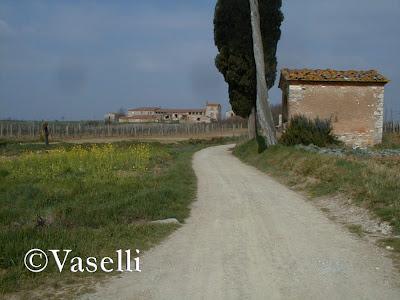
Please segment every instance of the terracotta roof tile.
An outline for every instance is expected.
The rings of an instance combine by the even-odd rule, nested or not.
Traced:
[[[341,71],[328,69],[324,70],[316,69],[282,69],[281,74],[281,80],[283,79],[287,81],[310,81],[317,82],[321,81],[328,82],[354,82],[377,83],[387,83],[390,81],[375,70],[363,71],[350,70],[348,71]]]
[[[159,112],[162,113],[181,113],[198,112],[205,112],[205,109],[160,109]]]
[[[130,111],[156,111],[160,109],[160,107],[138,107],[140,108],[130,109],[128,110]]]

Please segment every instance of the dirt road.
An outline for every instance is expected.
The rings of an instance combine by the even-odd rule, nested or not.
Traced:
[[[192,214],[187,223],[162,244],[145,254],[142,260],[143,273],[126,274],[120,278],[114,278],[98,289],[96,294],[86,295],[86,299],[285,299],[400,299],[400,289],[395,286],[396,277],[391,260],[384,256],[384,251],[358,239],[328,219],[316,208],[302,197],[255,169],[242,163],[230,154],[228,145],[202,150],[195,155],[194,166],[198,179],[198,201],[193,204]]]

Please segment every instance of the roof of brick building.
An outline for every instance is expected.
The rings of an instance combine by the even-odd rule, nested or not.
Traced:
[[[198,112],[205,112],[205,109],[160,109],[159,112],[162,113],[181,113]]]
[[[326,70],[316,69],[281,69],[281,80],[292,81],[324,82],[350,82],[373,83],[387,83],[390,81],[375,70],[363,71],[350,70],[348,71],[343,71],[327,69]]]
[[[129,109],[129,111],[156,111],[160,109],[160,107],[138,107],[140,108]]]

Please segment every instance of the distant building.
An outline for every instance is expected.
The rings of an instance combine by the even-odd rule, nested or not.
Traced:
[[[382,142],[384,107],[384,86],[390,81],[376,71],[347,71],[325,70],[312,70],[306,69],[296,70],[282,69],[279,87],[283,93],[282,102],[283,122],[288,122],[294,115],[304,115],[311,118],[331,119],[334,132],[345,144],[355,146],[368,146],[378,144]]]
[[[159,120],[156,116],[146,115],[139,115],[135,116],[125,116],[120,118],[119,122],[122,123],[158,123],[159,121]]]
[[[205,116],[211,120],[209,121],[216,121],[216,122],[221,120],[221,110],[222,108],[220,104],[214,103],[208,103],[208,102],[206,103]]]
[[[234,110],[229,110],[231,111],[228,111],[225,113],[225,117],[226,119],[230,119],[236,116],[236,114],[232,111]]]
[[[158,107],[140,107],[134,109],[128,110],[128,116],[144,116],[146,115],[153,116],[157,113],[155,112],[158,111],[162,108]]]
[[[120,123],[155,123],[160,121],[159,116],[155,113],[161,108],[157,107],[139,107],[139,108],[128,110],[127,116],[120,118]]]
[[[220,121],[221,117],[221,105],[217,104],[207,103],[205,109],[165,109],[158,107],[141,107],[133,109],[128,110],[128,115],[120,118],[120,123],[182,123],[186,122],[189,123],[205,123],[216,122]]]
[[[110,112],[110,113],[105,114],[104,119],[106,123],[115,123],[119,122],[121,117],[123,117],[123,115],[119,113]]]

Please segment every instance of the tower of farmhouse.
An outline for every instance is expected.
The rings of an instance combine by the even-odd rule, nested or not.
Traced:
[[[208,103],[207,101],[205,112],[206,117],[207,117],[212,121],[220,121],[221,119],[221,106],[220,104],[212,103]]]

